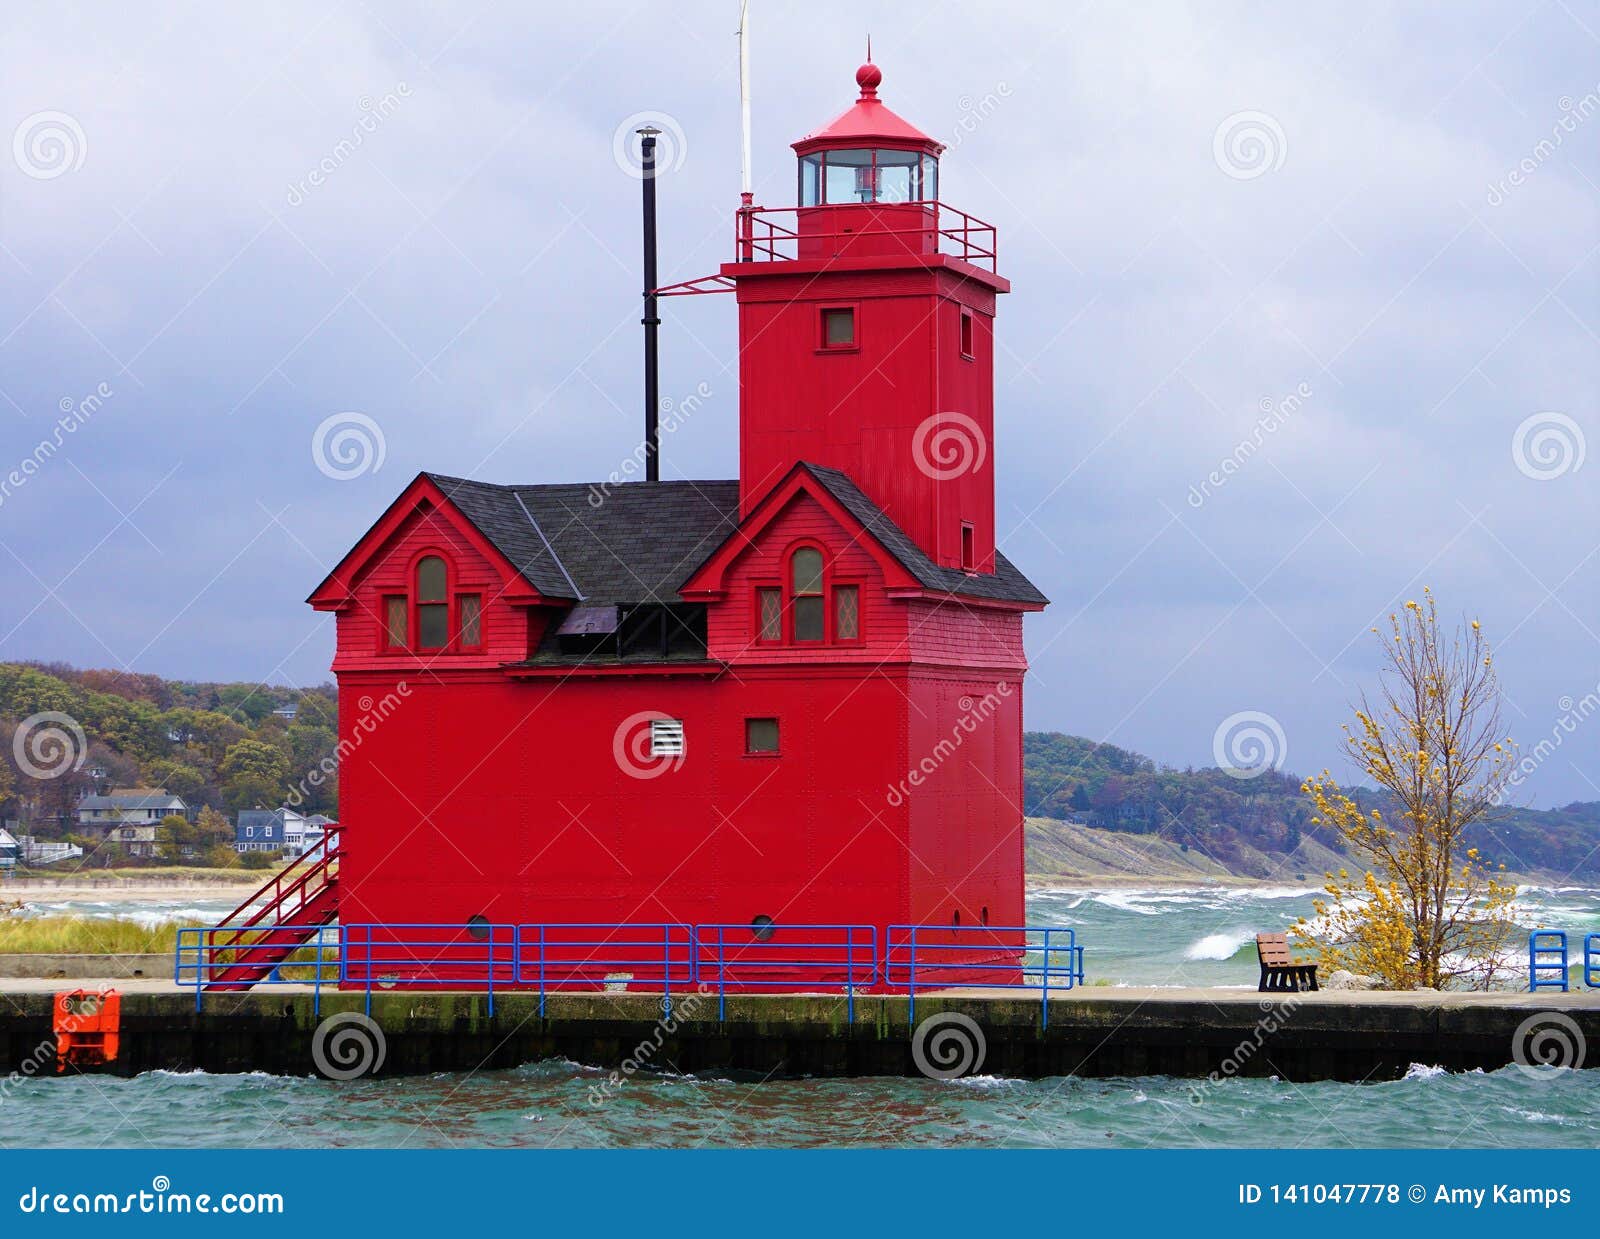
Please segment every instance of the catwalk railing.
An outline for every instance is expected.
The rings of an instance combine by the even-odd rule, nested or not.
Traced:
[[[914,1019],[916,996],[937,990],[962,989],[1037,992],[1047,1022],[1049,995],[1083,984],[1083,951],[1072,928],[1032,926],[1013,927],[889,926],[885,937],[873,926],[838,924],[771,924],[577,923],[513,925],[477,921],[469,923],[352,924],[328,929],[263,975],[258,985],[312,985],[316,1009],[327,985],[364,992],[369,1013],[374,989],[484,991],[492,1016],[497,994],[510,990],[537,992],[541,1018],[548,993],[561,991],[659,993],[668,1012],[677,996],[717,994],[719,1020],[726,1019],[728,993],[819,993],[844,995],[852,1019],[857,995],[871,992],[906,993]],[[175,954],[174,981],[195,988],[197,1011],[212,980],[272,948],[238,941],[227,927],[180,930]]]

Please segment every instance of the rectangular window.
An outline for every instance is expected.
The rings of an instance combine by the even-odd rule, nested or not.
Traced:
[[[795,597],[793,604],[794,640],[798,642],[821,642],[824,638],[824,598],[820,595]]]
[[[460,631],[460,645],[464,648],[475,648],[481,645],[481,596],[474,594],[458,595],[458,604]]]
[[[963,308],[960,315],[959,346],[962,357],[970,360],[974,357],[973,336],[973,315]]]
[[[975,541],[975,529],[970,523],[963,523],[961,529],[961,563],[963,570],[970,572],[976,572]]]
[[[758,637],[761,642],[780,642],[782,638],[782,589],[777,587],[763,587],[757,589],[758,621]]]
[[[822,309],[822,347],[829,349],[837,348],[842,349],[854,348],[856,343],[855,328],[855,310],[849,307],[838,307]]]
[[[448,618],[449,608],[447,603],[419,604],[417,608],[418,644],[420,649],[431,650],[443,649],[447,645],[449,635]]]
[[[745,750],[747,755],[768,754],[776,754],[779,750],[779,721],[775,718],[746,718],[745,723]]]
[[[835,639],[839,641],[854,641],[860,639],[859,587],[854,585],[839,585],[834,590]]]
[[[653,719],[651,723],[651,758],[668,758],[683,756],[685,749],[684,726],[682,720],[668,719]]]
[[[392,649],[404,649],[407,645],[407,602],[405,596],[389,596],[384,599],[385,644]]]

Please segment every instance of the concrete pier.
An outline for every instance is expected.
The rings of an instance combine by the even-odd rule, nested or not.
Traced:
[[[677,995],[669,1018],[659,996],[616,993],[552,993],[541,1018],[535,993],[497,992],[493,1017],[484,993],[373,992],[370,1015],[383,1036],[382,1075],[505,1068],[554,1056],[609,1069],[630,1063],[649,1069],[758,1077],[917,1075],[913,1043],[917,1028],[977,1027],[983,1050],[972,1071],[1012,1077],[1169,1075],[1202,1079],[1214,1074],[1358,1081],[1399,1077],[1413,1063],[1493,1071],[1523,1058],[1539,1062],[1535,1035],[1543,1028],[1581,1048],[1585,1065],[1600,1066],[1600,991],[1529,994],[1333,993],[1262,995],[1236,989],[1091,989],[1051,998],[1047,1027],[1037,998],[966,990],[917,995],[914,1023],[906,996],[856,996],[853,1019],[842,995],[728,995],[723,1019],[715,993]],[[282,985],[241,994],[209,994],[196,1014],[193,991],[138,979],[115,983],[122,996],[121,1054],[106,1070],[123,1075],[154,1069],[314,1074],[318,1031],[333,1015],[364,1012],[366,996]],[[0,1073],[52,1074],[52,995],[67,986],[57,980],[8,980],[0,992]]]

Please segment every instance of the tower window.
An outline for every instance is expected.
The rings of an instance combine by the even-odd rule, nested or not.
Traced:
[[[853,349],[856,345],[855,311],[853,307],[829,307],[821,310],[822,344],[823,349]]]
[[[779,721],[775,718],[746,718],[745,723],[745,751],[747,755],[776,755],[779,751]]]
[[[969,360],[973,359],[974,355],[973,328],[973,316],[970,311],[963,309],[960,315],[959,340],[959,349],[962,357]]]
[[[961,527],[961,565],[963,570],[969,572],[976,572],[975,531],[973,524],[964,522]]]

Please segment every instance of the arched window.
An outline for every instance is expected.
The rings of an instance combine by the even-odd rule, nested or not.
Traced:
[[[442,650],[449,642],[448,576],[445,561],[437,556],[428,556],[417,562],[415,588],[418,646],[422,650]]]
[[[458,652],[479,650],[483,647],[481,593],[452,592],[452,568],[443,556],[429,553],[417,560],[411,571],[408,593],[383,596],[382,603],[383,648],[392,652]]]
[[[804,544],[790,552],[782,583],[761,583],[755,587],[754,608],[757,640],[765,644],[789,643],[858,642],[861,638],[861,601],[859,584],[835,581],[822,549]]]
[[[791,585],[794,641],[799,642],[819,642],[824,639],[826,618],[823,591],[823,560],[821,552],[813,547],[800,547],[791,556]]]

